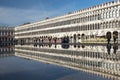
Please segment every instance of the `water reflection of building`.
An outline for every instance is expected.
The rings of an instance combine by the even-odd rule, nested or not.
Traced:
[[[83,69],[91,70],[100,72],[105,73],[116,75],[120,75],[120,63],[119,61],[120,57],[118,52],[120,51],[118,48],[118,50],[115,54],[114,51],[114,50],[115,49],[111,48],[111,53],[109,54],[108,55],[107,48],[106,46],[85,46],[83,49],[82,45],[78,48],[77,46],[75,49],[73,45],[71,45],[69,49],[63,49],[61,45],[57,45],[55,49],[55,45],[52,45],[50,49],[49,46],[41,47],[33,47],[29,45],[23,45],[25,46],[17,45],[15,51],[16,51],[16,55],[19,56],[28,58],[37,60],[44,61],[49,63],[56,64],[63,66],[65,66]]]
[[[12,27],[0,27],[0,54],[10,53],[14,53],[14,28]]]
[[[45,20],[20,26],[16,27],[15,30],[15,39],[16,37],[18,43],[17,44],[15,48],[16,54],[16,55],[29,58],[43,61],[55,64],[59,64],[62,66],[69,66],[77,68],[81,68],[100,72],[112,74],[116,75],[120,75],[120,61],[119,63],[120,55],[117,53],[120,51],[117,47],[118,41],[119,43],[120,33],[119,29],[120,23],[120,1],[118,0],[116,1],[110,2],[95,6],[87,9],[81,10],[67,14],[66,15],[53,18],[49,19],[45,19]],[[108,45],[102,46],[87,46],[85,45],[94,44],[107,44],[108,42]]]
[[[83,70],[83,71],[88,73],[92,73],[93,75],[100,76],[109,80],[120,80],[120,77],[115,75],[111,75],[98,72],[91,71],[87,70]]]
[[[0,58],[7,57],[14,56],[14,53],[3,53],[5,54],[0,54]]]

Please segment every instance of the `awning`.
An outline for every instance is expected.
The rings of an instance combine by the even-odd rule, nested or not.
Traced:
[[[93,31],[93,35],[98,35],[98,31]]]
[[[85,33],[82,34],[89,35],[90,35],[90,31],[86,31]]]
[[[106,34],[106,33],[103,29],[102,31],[98,31],[97,37],[98,36],[105,36]]]

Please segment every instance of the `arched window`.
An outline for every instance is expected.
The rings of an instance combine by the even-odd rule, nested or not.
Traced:
[[[105,24],[105,28],[108,28],[109,27],[109,23],[107,21]]]
[[[88,24],[88,30],[90,30],[90,26]]]
[[[116,26],[115,22],[112,23],[112,28],[115,28]]]
[[[93,26],[93,31],[95,28],[94,23],[92,26]]]
[[[116,9],[116,14],[115,12],[117,18],[118,16],[119,18],[119,9]]]
[[[93,15],[92,18],[92,20],[96,20],[96,15]]]
[[[114,17],[113,16],[112,12],[113,12],[111,9],[110,14],[110,18]]]
[[[102,16],[104,16],[103,12],[101,15],[102,20],[104,17]]]
[[[107,28],[106,27],[106,23],[103,23],[103,29]]]
[[[109,18],[111,18],[111,11],[109,11]]]
[[[107,11],[106,14],[106,18],[109,18],[109,11]]]
[[[106,12],[104,12],[103,15],[103,19],[106,19]]]
[[[91,24],[90,26],[90,30],[92,30],[93,29]]]
[[[101,23],[100,25],[100,29],[103,29],[104,27],[104,23]]]
[[[109,18],[108,17],[107,14],[109,13],[107,12],[105,12],[105,19]]]
[[[119,23],[120,22],[116,21],[116,25],[115,28],[118,28],[119,27]]]
[[[112,10],[112,17],[115,17],[115,10]]]
[[[112,26],[112,22],[109,23],[109,28],[110,28],[114,27]]]

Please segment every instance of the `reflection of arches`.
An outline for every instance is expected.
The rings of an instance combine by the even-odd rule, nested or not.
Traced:
[[[108,54],[110,54],[111,50],[111,44],[107,44],[107,46],[106,46]]]
[[[63,37],[62,40],[62,48],[67,48],[65,49],[69,48],[69,37]]]
[[[37,47],[37,38],[35,36],[33,39],[34,43],[34,47]]]
[[[76,40],[77,36],[78,35],[74,34],[74,48],[76,48],[76,44],[77,40],[77,38]]]
[[[118,44],[113,44],[113,52],[115,55],[118,49]]]

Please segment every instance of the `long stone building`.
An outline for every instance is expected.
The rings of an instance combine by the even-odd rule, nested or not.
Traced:
[[[78,69],[84,68],[85,69],[111,74],[120,75],[120,57],[119,53],[120,53],[119,47],[120,29],[120,1],[118,0],[114,1],[105,3],[85,9],[73,12],[70,13],[62,16],[60,16],[53,18],[47,18],[44,20],[37,22],[19,26],[15,27],[15,37],[18,43],[15,47],[15,51],[17,56],[19,56],[37,60],[54,64],[56,64],[64,66],[74,67]],[[88,45],[91,44],[104,44],[104,46],[98,46]]]
[[[5,56],[3,54],[7,55],[5,54],[11,54],[9,53],[14,54],[14,27],[0,27],[0,55],[1,55]]]

